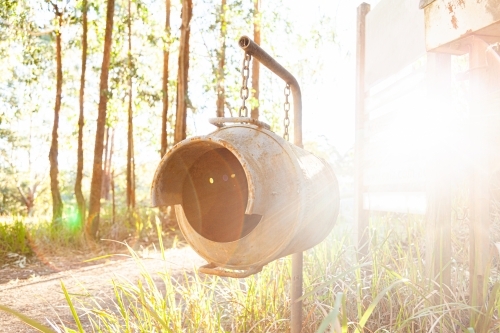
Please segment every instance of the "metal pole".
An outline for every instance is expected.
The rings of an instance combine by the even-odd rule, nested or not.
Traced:
[[[302,103],[300,87],[295,77],[248,37],[243,35],[239,41],[240,47],[256,59],[274,73],[290,85],[293,98],[294,110],[294,144],[299,147],[303,148],[302,137]],[[302,295],[303,267],[303,252],[292,254],[292,258],[291,305],[291,333],[300,333],[302,329],[302,301],[297,301]]]
[[[302,329],[302,300],[297,300],[302,296],[303,266],[303,251],[298,253],[292,254],[292,271],[291,294],[291,333],[300,333]]]

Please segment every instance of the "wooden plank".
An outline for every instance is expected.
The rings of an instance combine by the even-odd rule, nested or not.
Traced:
[[[425,124],[415,124],[414,128],[411,127],[412,119],[419,122],[424,122],[416,117],[399,122],[395,122],[385,128],[385,130],[369,137],[365,142],[366,147],[363,162],[369,165],[379,164],[384,161],[389,161],[397,166],[400,165],[414,165],[420,168],[424,158],[426,158],[427,150],[429,147],[431,138],[420,135]]]
[[[408,168],[389,168],[379,167],[377,168],[369,168],[365,174],[365,180],[363,184],[367,189],[371,187],[382,186],[388,186],[396,190],[398,189],[398,184],[401,184],[401,188],[408,188],[410,183],[411,185],[420,188],[424,188],[425,180],[423,171],[416,168],[412,169]]]
[[[418,4],[413,1],[389,0],[381,0],[367,16],[366,21],[367,28],[366,33],[366,82],[367,86],[372,86],[377,82],[397,72],[420,57],[425,53],[425,39],[424,16],[423,11],[418,8]]]
[[[378,114],[377,109],[384,106],[393,101],[409,94],[413,94],[417,92],[423,92],[425,85],[425,64],[420,64],[421,68],[417,70],[413,70],[409,73],[405,70],[382,81],[373,87],[371,87],[367,93],[366,100],[366,112],[374,114]],[[425,58],[420,61],[425,63]]]
[[[363,197],[364,199],[364,208],[368,210],[386,212],[408,213],[413,214],[425,214],[427,207],[427,197],[425,192],[372,192],[370,193],[365,193]]]
[[[424,9],[425,15],[425,30],[426,48],[430,51],[435,51],[439,48],[459,40],[471,34],[479,34],[487,36],[500,36],[500,0],[436,0]]]
[[[366,192],[364,193],[375,192],[425,192],[426,188],[425,184],[419,181],[413,182],[409,181],[407,182],[399,182],[395,184],[382,184],[366,185],[365,183],[365,188]]]
[[[368,229],[369,219],[369,212],[363,208],[363,159],[364,147],[365,109],[365,93],[366,89],[365,82],[365,60],[366,24],[366,17],[370,10],[370,5],[366,3],[362,3],[357,9],[357,28],[356,67],[356,95],[355,118],[355,180],[354,207],[357,238],[358,250],[361,256],[367,256],[369,247]]]
[[[387,104],[387,106],[381,107],[377,110],[380,114],[377,118],[375,116],[367,121],[365,134],[367,138],[372,138],[385,132],[393,132],[395,133],[403,131],[405,127],[410,127],[416,124],[413,121],[421,122],[423,120],[419,120],[422,115],[421,109],[425,106],[423,105],[425,95],[420,92],[416,92],[408,96],[405,96]]]

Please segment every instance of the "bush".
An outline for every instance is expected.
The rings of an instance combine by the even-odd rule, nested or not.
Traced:
[[[32,254],[32,250],[29,244],[28,233],[27,229],[23,222],[17,220],[13,222],[0,223],[0,264],[4,263],[8,257],[9,253],[13,253],[26,256]]]

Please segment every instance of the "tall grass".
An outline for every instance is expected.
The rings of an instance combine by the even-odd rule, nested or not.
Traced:
[[[484,308],[473,308],[466,303],[468,272],[454,263],[455,285],[438,288],[436,284],[424,276],[423,241],[420,220],[412,219],[400,222],[398,230],[387,228],[386,220],[372,226],[372,238],[370,257],[358,259],[346,230],[335,229],[326,241],[304,254],[304,283],[306,291],[303,297],[304,311],[303,332],[434,332],[500,332],[500,287],[497,276],[489,278],[490,292]],[[203,275],[196,272],[173,276],[166,270],[162,270],[156,275],[147,272],[138,256],[131,250],[131,254],[142,273],[142,279],[136,283],[118,279],[113,282],[114,296],[106,302],[93,298],[74,297],[71,302],[76,304],[95,332],[288,332],[290,313],[290,286],[291,264],[288,258],[280,259],[266,266],[259,274],[240,280]],[[475,314],[475,320],[471,321],[471,313]]]
[[[373,219],[371,226],[370,256],[361,259],[352,244],[350,225],[340,224],[324,242],[304,254],[303,332],[479,332],[500,332],[500,284],[497,270],[492,270],[486,285],[490,293],[482,307],[471,307],[468,303],[468,273],[466,264],[459,258],[452,258],[452,286],[440,286],[425,276],[425,247],[421,219],[413,217],[402,219],[395,216]],[[199,274],[195,271],[173,276],[161,263],[168,260],[169,252],[165,250],[160,236],[159,247],[163,259],[159,261],[158,272],[153,274],[147,271],[141,259],[130,246],[126,245],[142,276],[139,282],[116,278],[112,283],[113,293],[108,299],[68,294],[63,284],[63,291],[76,323],[72,327],[61,325],[59,329],[68,332],[289,332],[291,263],[289,258],[283,258],[269,264],[258,274],[239,280]]]

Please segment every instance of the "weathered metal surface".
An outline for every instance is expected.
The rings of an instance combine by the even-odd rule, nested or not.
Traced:
[[[409,64],[421,57],[426,52],[425,43],[424,13],[418,7],[415,1],[388,0],[382,0],[366,15],[366,73],[365,77],[366,83],[366,87],[370,87],[381,80],[386,78],[391,75],[395,74]]]
[[[189,244],[207,261],[219,267],[237,270],[252,270],[278,258],[310,248],[322,241],[331,230],[338,214],[339,204],[338,184],[332,169],[327,163],[308,152],[293,145],[271,132],[253,125],[245,124],[224,127],[208,135],[190,138],[176,145],[162,160],[155,175],[152,187],[152,201],[154,206],[175,205],[180,228]],[[221,183],[220,188],[216,190],[217,183]],[[232,180],[234,185],[228,186]]]
[[[227,270],[219,267],[211,263],[204,265],[199,268],[199,272],[206,274],[215,275],[224,277],[239,278],[245,278],[254,274],[258,273],[262,270],[262,266],[253,268],[246,270],[237,270],[239,271],[231,270]]]
[[[302,100],[300,87],[295,77],[261,48],[248,37],[243,35],[238,42],[241,48],[252,56],[278,76],[290,85],[293,97],[294,111],[294,144],[302,148]]]
[[[426,46],[428,51],[443,52],[455,54],[461,54],[469,52],[470,48],[464,49],[460,39],[473,34],[479,35],[485,38],[496,38],[500,37],[500,0],[436,0],[429,5],[424,9],[425,15],[425,24]]]
[[[255,125],[266,129],[269,130],[271,129],[269,125],[264,122],[258,120],[253,118],[245,117],[217,117],[215,118],[210,118],[209,121],[212,125],[219,127],[223,127],[227,123],[246,123]]]

